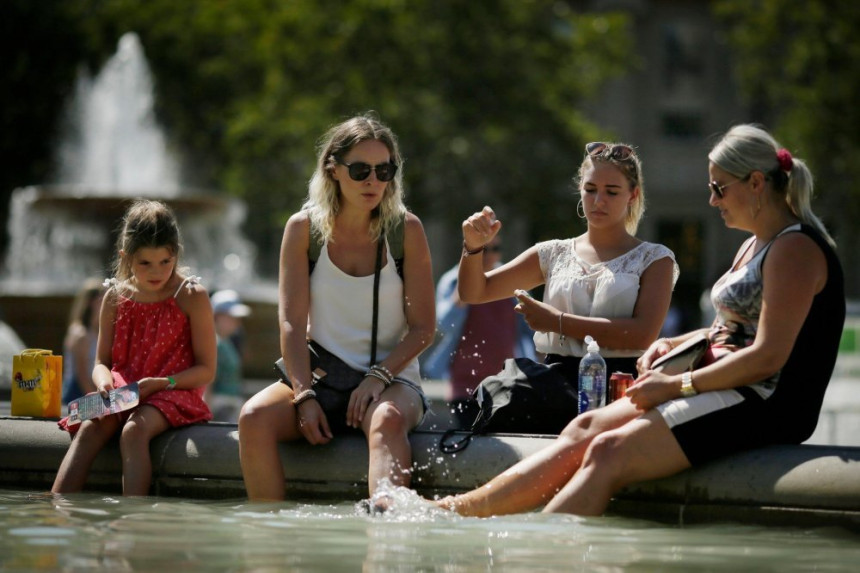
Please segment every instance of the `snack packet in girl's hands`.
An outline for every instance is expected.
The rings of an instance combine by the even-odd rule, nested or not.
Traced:
[[[139,392],[138,383],[135,382],[110,391],[107,397],[103,397],[97,392],[93,392],[73,401],[69,402],[68,407],[69,416],[68,421],[69,426],[75,425],[84,421],[132,409],[139,404]]]

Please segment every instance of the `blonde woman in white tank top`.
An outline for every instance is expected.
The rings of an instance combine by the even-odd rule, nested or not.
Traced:
[[[368,486],[371,497],[385,478],[395,485],[409,486],[413,461],[408,433],[420,423],[427,407],[420,385],[417,357],[433,340],[435,332],[434,288],[429,248],[420,219],[406,211],[402,198],[402,162],[395,135],[373,116],[358,116],[333,127],[324,138],[305,205],[286,224],[281,250],[279,315],[281,347],[287,377],[293,387],[276,381],[246,402],[239,419],[240,453],[244,479],[250,500],[279,500],[284,498],[285,479],[276,443],[304,438],[313,445],[326,444],[341,432],[360,430],[368,437],[369,455]],[[344,420],[324,411],[314,397],[307,339],[311,338],[355,369],[369,372],[351,395]],[[378,341],[376,364],[370,364],[374,274],[378,241],[385,241],[385,232],[405,217],[403,271],[401,280],[386,241],[380,280]],[[312,225],[322,238],[321,254],[311,272],[308,256]]]

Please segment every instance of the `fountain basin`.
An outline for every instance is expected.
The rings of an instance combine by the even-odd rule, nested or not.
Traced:
[[[609,513],[684,525],[732,521],[784,526],[840,526],[860,531],[860,447],[788,445],[763,448],[730,456],[667,478],[642,483],[623,489],[610,504]],[[166,432],[152,440],[153,495],[208,499],[242,498],[246,496],[239,462],[237,425],[225,423],[204,423]],[[410,435],[415,467],[412,485],[422,496],[444,495],[466,491],[482,484],[526,456],[547,446],[554,437],[510,434],[476,435],[469,447],[455,455],[442,455],[437,448],[442,431],[416,431]],[[288,499],[357,500],[367,497],[367,442],[362,435],[341,436],[325,446],[312,446],[303,441],[279,444]],[[32,489],[49,488],[69,444],[69,436],[52,421],[0,416],[0,486]],[[92,491],[121,491],[121,462],[116,438],[96,457],[87,487]]]

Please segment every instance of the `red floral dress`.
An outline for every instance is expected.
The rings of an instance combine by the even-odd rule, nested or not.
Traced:
[[[194,360],[189,319],[177,304],[176,297],[179,291],[174,296],[159,302],[143,303],[121,296],[117,305],[112,352],[112,373],[114,386],[118,388],[146,377],[165,377],[174,375],[187,369],[194,365]],[[141,405],[148,404],[157,408],[166,418],[172,427],[177,427],[212,419],[212,413],[202,398],[206,386],[193,389],[161,390],[140,401]],[[64,418],[59,424],[63,429],[69,430]],[[75,431],[80,426],[73,426],[70,431]]]

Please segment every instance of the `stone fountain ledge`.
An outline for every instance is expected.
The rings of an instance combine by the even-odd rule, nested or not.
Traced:
[[[840,526],[860,532],[860,448],[804,445],[771,447],[747,452],[687,471],[670,478],[643,483],[623,490],[610,505],[610,513],[678,524],[733,522],[804,526]],[[181,428],[158,437],[151,444],[154,471],[152,495],[210,499],[245,498],[238,452],[237,425],[217,422]],[[437,448],[441,431],[418,431],[411,435],[416,467],[413,485],[424,497],[464,491],[483,483],[527,455],[548,445],[552,436],[492,435],[476,437],[468,448],[455,455],[442,455]],[[366,496],[367,447],[362,436],[340,437],[327,446],[314,447],[302,442],[280,446],[290,499],[358,500]],[[48,489],[69,444],[69,436],[58,429],[54,421],[17,417],[0,417],[0,487],[34,490]],[[116,440],[97,457],[88,484],[93,491],[117,492],[121,489],[120,459]]]

